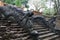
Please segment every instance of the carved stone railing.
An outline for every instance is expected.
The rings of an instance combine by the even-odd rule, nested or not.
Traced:
[[[27,32],[31,35],[34,35],[35,38],[35,35],[38,35],[38,32],[34,30],[33,31],[33,27],[32,20],[28,17],[32,16],[31,12],[27,11],[27,13],[25,15],[24,12],[22,10],[18,10],[14,7],[9,5],[4,5],[6,6],[1,6],[0,8],[0,12],[3,16],[4,14],[4,19],[9,19],[7,18],[12,17],[14,18],[16,23],[18,23],[19,26],[23,28],[27,31],[29,31]],[[19,11],[21,12],[18,12]],[[20,14],[21,14],[21,15],[20,16]],[[23,14],[24,14],[24,15],[23,16]],[[10,18],[10,19],[11,19],[12,18]],[[22,25],[22,23],[23,23],[23,24]]]

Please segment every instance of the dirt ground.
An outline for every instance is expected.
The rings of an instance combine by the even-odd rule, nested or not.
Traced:
[[[60,20],[56,19],[56,24],[55,29],[59,29],[60,31]]]
[[[57,17],[55,24],[56,24],[55,29],[56,29],[60,30],[60,21]],[[50,18],[46,18],[47,22]]]

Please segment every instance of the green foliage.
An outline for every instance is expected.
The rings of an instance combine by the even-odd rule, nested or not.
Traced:
[[[53,8],[47,8],[49,9],[45,9],[43,12],[43,15],[47,15],[52,16],[56,13],[55,12]]]
[[[25,7],[29,7],[25,4],[27,4],[28,0],[5,0],[3,1],[9,4],[15,4],[17,6],[21,7],[22,4],[24,4],[27,6]]]
[[[15,0],[14,2],[16,6],[21,6],[21,0]]]
[[[45,3],[49,0],[42,0],[44,1],[41,0],[41,2],[40,2],[43,9],[44,7],[43,14],[43,15],[47,15],[52,16],[55,14],[55,10],[53,6],[53,8],[48,8]]]
[[[14,0],[4,0],[4,2],[11,4],[12,4]]]
[[[27,0],[16,0],[14,1],[15,5],[22,7],[20,6],[23,4],[27,4]]]
[[[43,13],[43,15],[48,15],[53,16],[56,11],[57,13],[57,10],[53,8],[46,8],[48,7],[44,4],[49,0],[37,0],[40,2],[38,4],[37,3],[36,1],[35,3],[38,9],[41,5],[41,8],[44,8]],[[26,8],[30,7],[27,5],[27,4],[29,0],[4,0],[4,2],[11,4],[15,4],[16,6],[21,7],[22,4],[25,5]],[[37,6],[38,5],[39,4],[39,6]],[[31,1],[32,1],[33,0],[31,0]]]

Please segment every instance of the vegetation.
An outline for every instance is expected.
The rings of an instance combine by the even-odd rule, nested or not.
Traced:
[[[17,6],[21,7],[22,4],[25,4],[29,1],[25,0],[5,0],[3,1],[9,4],[13,4]]]
[[[4,2],[9,3],[9,4],[13,4],[16,5],[16,6],[21,7],[22,5],[25,5],[25,7],[27,7],[28,8],[29,6],[27,6],[28,3],[31,2],[31,4],[33,4],[35,8],[35,10],[40,11],[41,9],[43,9],[43,15],[49,15],[49,16],[53,16],[54,14],[57,13],[57,6],[56,5],[58,4],[59,1],[58,0],[4,0]],[[52,3],[55,3],[54,5]],[[53,7],[51,8],[52,5]],[[33,2],[32,1],[33,1]],[[57,3],[57,4],[56,3]],[[48,6],[47,5],[48,5]],[[50,7],[49,6],[50,6]],[[48,8],[49,7],[49,8]]]

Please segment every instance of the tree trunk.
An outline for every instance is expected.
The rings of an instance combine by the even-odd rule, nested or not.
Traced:
[[[53,0],[55,4],[55,8],[54,6],[55,10],[55,12],[57,15],[57,19],[60,19],[60,0]]]

